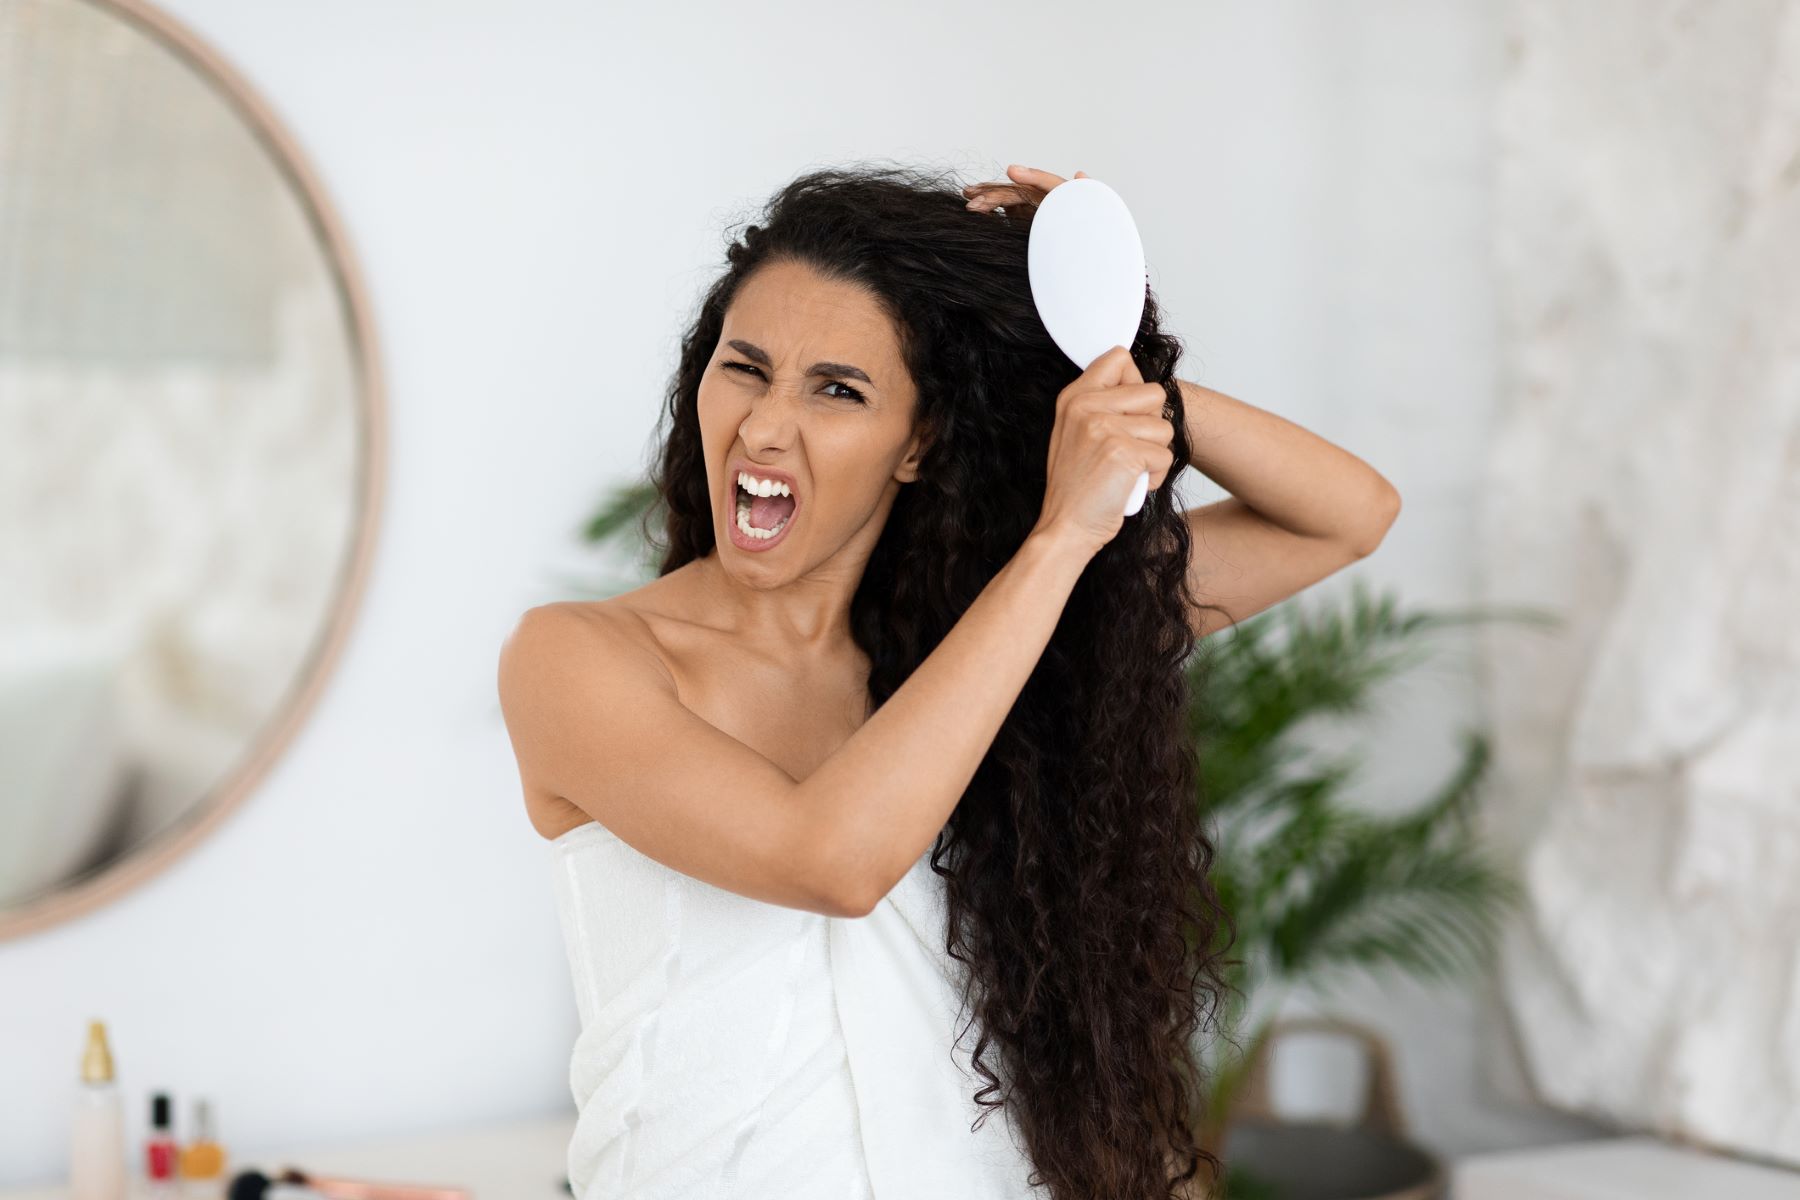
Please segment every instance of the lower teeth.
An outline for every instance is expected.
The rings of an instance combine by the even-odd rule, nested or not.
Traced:
[[[736,512],[736,523],[738,528],[748,536],[759,539],[766,540],[779,534],[791,518],[791,514],[782,518],[773,530],[766,530],[753,526],[749,520],[750,504],[747,497],[741,496]]]

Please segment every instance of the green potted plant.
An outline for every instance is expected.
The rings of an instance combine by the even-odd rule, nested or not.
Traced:
[[[1489,762],[1489,741],[1479,731],[1464,731],[1456,767],[1423,801],[1396,813],[1377,813],[1344,797],[1362,756],[1309,749],[1299,734],[1311,719],[1358,717],[1368,712],[1378,686],[1423,660],[1433,635],[1447,628],[1500,617],[1553,625],[1557,619],[1540,609],[1403,611],[1391,596],[1376,598],[1356,579],[1345,595],[1307,607],[1291,599],[1198,644],[1191,663],[1192,725],[1201,763],[1201,795],[1217,849],[1212,878],[1237,932],[1219,1024],[1231,1037],[1208,1045],[1211,1088],[1202,1141],[1223,1152],[1246,1084],[1264,1058],[1282,997],[1300,989],[1320,997],[1348,972],[1381,977],[1397,972],[1432,983],[1452,982],[1489,962],[1505,913],[1520,897],[1516,881],[1485,852],[1471,818]],[[1234,1153],[1223,1193],[1230,1198],[1280,1194],[1256,1179],[1255,1166]],[[1385,1062],[1371,1044],[1372,1067],[1386,1088]],[[1382,1115],[1390,1124],[1397,1107],[1389,1097]]]
[[[1355,579],[1346,596],[1303,608],[1297,596],[1197,643],[1188,668],[1193,698],[1189,728],[1200,754],[1200,794],[1216,848],[1212,879],[1236,929],[1217,1026],[1228,1036],[1207,1044],[1210,1092],[1199,1132],[1203,1144],[1221,1153],[1246,1084],[1256,1085],[1282,996],[1302,989],[1319,996],[1350,971],[1379,977],[1397,972],[1430,982],[1452,982],[1488,962],[1507,909],[1518,900],[1518,884],[1485,853],[1471,819],[1489,761],[1489,742],[1479,731],[1464,731],[1457,767],[1425,800],[1400,813],[1376,813],[1345,798],[1362,756],[1310,749],[1299,735],[1309,720],[1366,715],[1380,685],[1428,657],[1433,634],[1490,618],[1556,625],[1555,617],[1535,608],[1403,611],[1392,596],[1375,597]],[[613,490],[582,529],[583,540],[628,547],[640,571],[649,570],[657,495],[641,480]],[[1249,1165],[1233,1166],[1222,1195],[1239,1200],[1280,1194]],[[613,578],[594,594],[613,594],[643,580]],[[1385,1077],[1384,1058],[1372,1064]]]

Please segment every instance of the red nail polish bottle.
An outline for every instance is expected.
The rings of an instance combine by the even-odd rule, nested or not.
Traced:
[[[177,1188],[176,1178],[178,1148],[171,1126],[171,1103],[168,1093],[159,1092],[152,1095],[151,1129],[146,1138],[146,1174],[152,1196],[174,1196]]]

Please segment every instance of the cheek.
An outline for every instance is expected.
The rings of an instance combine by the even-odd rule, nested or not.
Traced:
[[[846,436],[841,438],[815,438],[808,448],[808,459],[812,472],[815,490],[830,501],[831,519],[857,523],[869,517],[877,508],[894,470],[895,457],[885,445],[870,437]]]
[[[736,440],[738,429],[747,415],[730,389],[702,384],[697,393],[696,414],[702,442],[710,459],[716,456],[722,459]]]
[[[707,382],[703,382],[697,391],[697,415],[703,429],[710,428],[717,423],[720,417],[723,397],[719,394],[718,389]]]

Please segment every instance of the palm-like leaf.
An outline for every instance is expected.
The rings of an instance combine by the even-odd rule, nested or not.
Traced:
[[[628,534],[636,537],[643,532],[644,524],[658,500],[656,489],[647,479],[618,488],[604,499],[600,507],[589,519],[583,530],[583,540],[592,543],[619,538]]]

